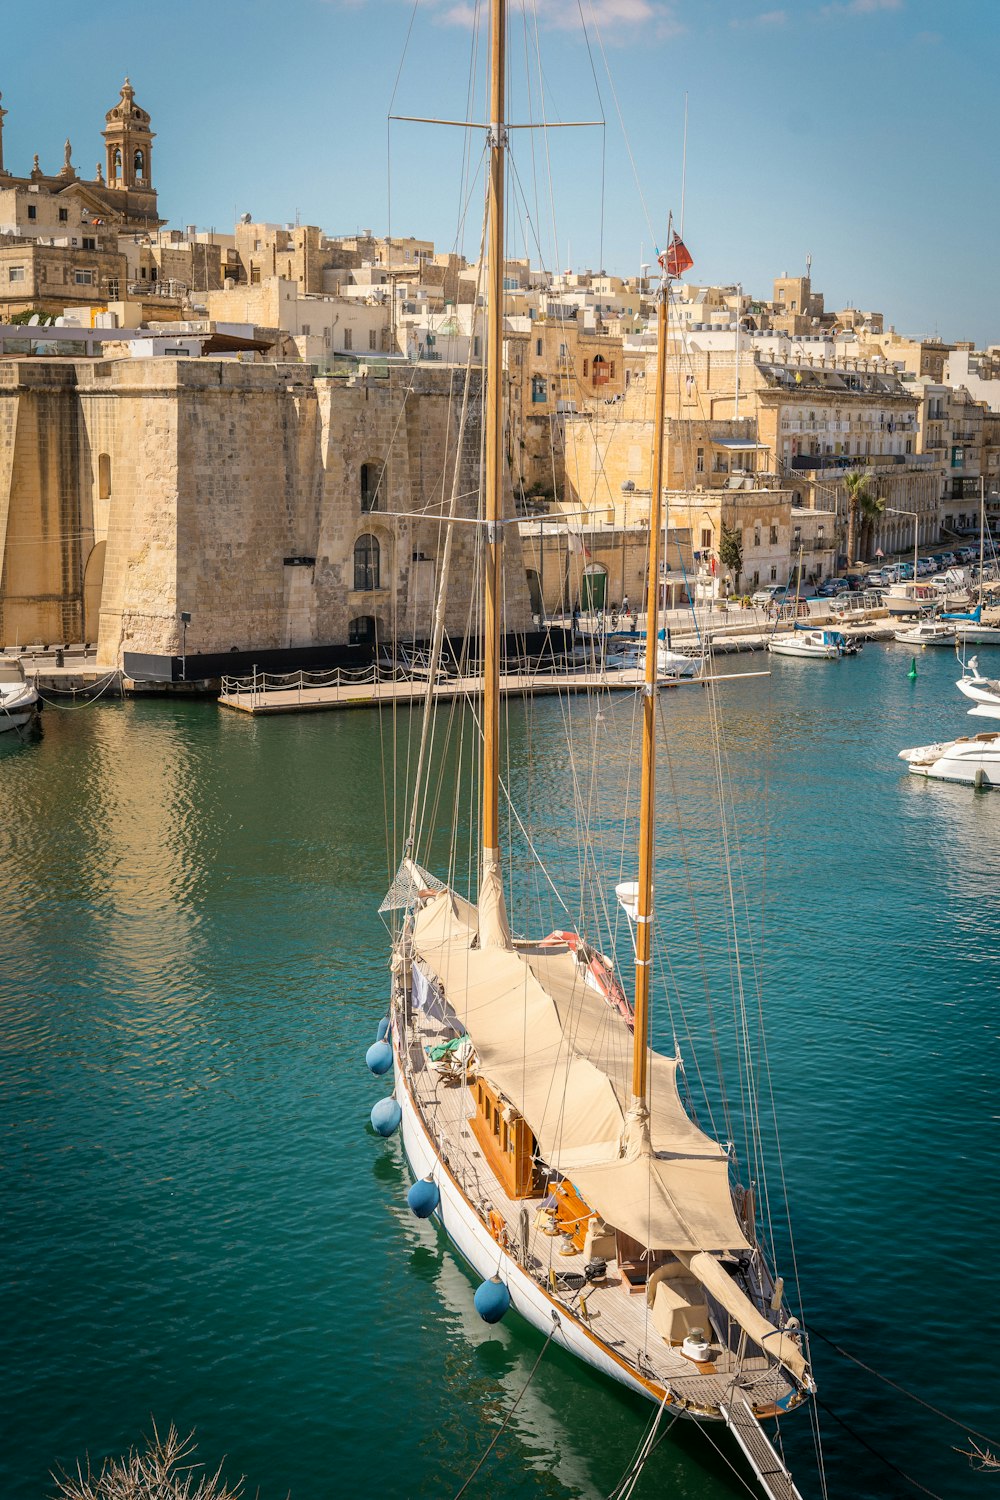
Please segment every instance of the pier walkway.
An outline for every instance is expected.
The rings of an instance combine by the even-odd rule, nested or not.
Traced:
[[[320,683],[310,680],[321,674],[299,674],[276,681],[261,674],[258,679],[224,679],[219,705],[255,715],[370,707],[387,703],[404,705],[424,702],[427,690],[427,680],[389,677],[361,680],[346,673],[323,674],[335,680]],[[639,668],[613,670],[549,672],[520,671],[501,675],[501,694],[531,696],[592,691],[637,691],[645,680]],[[436,701],[480,694],[482,684],[479,676],[442,677],[433,687]],[[769,675],[765,670],[682,678],[666,677],[659,679],[661,689],[697,685],[743,677]]]

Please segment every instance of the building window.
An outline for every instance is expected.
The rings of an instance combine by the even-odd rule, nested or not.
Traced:
[[[68,209],[64,208],[59,208],[58,212],[59,222],[64,223],[68,222]]]
[[[473,338],[473,348],[472,352],[474,358],[479,358],[481,354],[481,339],[479,335],[475,335]]]
[[[32,221],[37,219],[37,209],[36,205],[28,205],[27,214],[28,219]]]
[[[368,337],[368,346],[370,351],[375,351],[377,348],[377,330],[373,328],[369,330]]]
[[[586,358],[584,358],[583,363],[583,378],[586,379],[588,375],[589,367],[589,360]]]
[[[380,589],[380,547],[377,538],[369,534],[364,534],[356,541],[354,551],[354,587],[356,591],[373,591]]]
[[[250,276],[250,285],[260,285],[261,281],[261,275],[260,268],[252,263],[251,265]]]
[[[97,246],[95,237],[84,236],[82,240],[82,247],[86,250],[96,250]]]
[[[696,473],[704,473],[704,447],[698,447],[696,455],[696,465],[695,467]]]
[[[775,582],[777,578],[777,569],[776,565],[772,565],[770,569],[770,581]]]
[[[701,540],[700,544],[702,550],[707,550],[711,548],[713,534],[711,528],[703,528],[701,531]]]
[[[761,531],[759,526],[755,526],[754,531],[754,548],[759,549],[761,545]]]
[[[25,279],[25,268],[22,266],[11,266],[9,269],[9,278],[10,282],[23,282]]]
[[[311,331],[311,325],[307,324],[303,324],[301,327],[301,332],[303,336],[309,336]]]
[[[361,509],[364,514],[378,509],[378,491],[382,472],[380,464],[366,463],[361,466],[360,473],[360,489]]]
[[[344,339],[343,346],[345,351],[350,351],[353,347],[352,329],[349,327],[344,328]]]
[[[770,525],[770,545],[774,546],[778,544],[778,527],[774,525]]]
[[[75,269],[73,275],[75,285],[94,285],[94,272],[90,269]]]
[[[543,351],[543,340],[540,338],[536,340],[536,356],[541,358]]]
[[[376,639],[376,622],[373,616],[363,616],[350,620],[348,628],[348,642],[352,645],[374,644]]]
[[[118,278],[109,278],[107,285],[107,293],[109,301],[114,301],[119,300],[120,294],[120,286]]]
[[[547,398],[547,384],[544,377],[536,375],[532,379],[532,393],[531,398],[533,403],[544,403]]]

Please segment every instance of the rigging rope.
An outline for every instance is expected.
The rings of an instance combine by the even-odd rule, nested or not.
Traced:
[[[454,1496],[454,1500],[459,1500],[466,1492],[499,1440],[515,1413],[523,1397],[526,1393],[538,1369],[542,1359],[559,1325],[554,1315],[552,1324],[526,1381],[496,1434],[468,1477]]]
[[[995,1448],[1000,1446],[996,1439],[990,1437],[956,1418],[951,1416],[924,1399],[873,1368],[843,1348],[827,1335],[810,1325],[809,1333],[816,1335],[842,1356],[876,1378],[882,1381],[900,1394],[913,1401],[935,1415],[957,1427],[967,1435],[978,1439]]]

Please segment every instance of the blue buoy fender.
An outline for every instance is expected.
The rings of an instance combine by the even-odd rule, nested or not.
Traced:
[[[499,1277],[495,1276],[480,1285],[474,1296],[474,1305],[480,1317],[488,1324],[498,1323],[509,1309],[511,1300],[508,1288]]]
[[[386,1039],[388,1033],[390,1028],[390,1021],[388,1017],[383,1017],[378,1023],[376,1037],[376,1042],[380,1042]]]
[[[378,1135],[385,1137],[389,1137],[394,1134],[399,1127],[401,1120],[401,1107],[396,1099],[390,1097],[379,1100],[372,1108],[370,1117],[372,1126]]]
[[[392,1067],[392,1048],[384,1039],[374,1043],[368,1048],[365,1057],[366,1064],[371,1072],[378,1077],[384,1075]]]
[[[408,1205],[416,1217],[423,1219],[428,1218],[438,1206],[440,1199],[440,1192],[436,1183],[430,1177],[416,1181],[411,1187],[407,1196]]]

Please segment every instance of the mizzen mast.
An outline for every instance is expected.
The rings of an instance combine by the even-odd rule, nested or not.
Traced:
[[[505,910],[499,850],[499,748],[502,582],[503,442],[502,396],[505,154],[507,149],[506,102],[506,0],[491,0],[491,65],[489,151],[490,156],[487,315],[485,471],[484,519],[483,684],[482,866],[479,897],[480,946],[509,948],[511,940]]]

